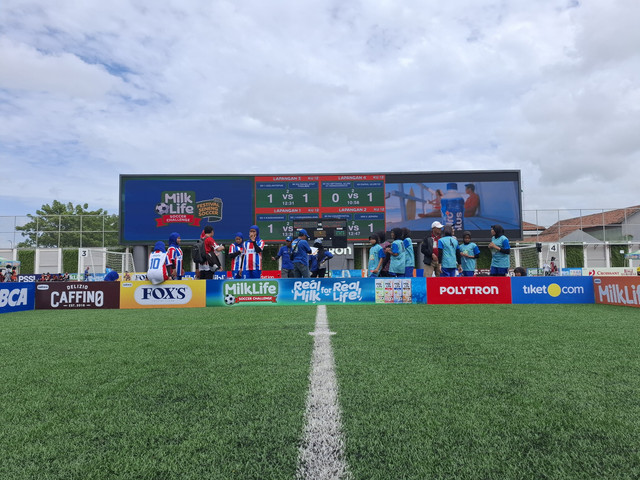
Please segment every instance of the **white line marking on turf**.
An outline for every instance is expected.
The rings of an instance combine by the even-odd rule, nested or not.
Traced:
[[[297,473],[297,479],[302,480],[348,479],[350,477],[344,455],[344,439],[342,434],[340,412],[338,401],[338,388],[333,354],[330,337],[335,333],[329,331],[325,305],[318,305],[317,310],[315,331],[309,334],[314,335],[314,345],[310,376],[310,385],[306,408],[304,437],[300,448]]]

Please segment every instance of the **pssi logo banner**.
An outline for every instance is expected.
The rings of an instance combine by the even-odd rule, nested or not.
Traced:
[[[47,282],[36,284],[36,309],[115,309],[119,308],[120,300],[120,286],[119,282]]]
[[[594,296],[593,279],[590,277],[568,277],[557,276],[553,277],[511,277],[512,297],[513,304],[585,304],[594,303]]]
[[[319,279],[307,278],[301,279],[259,280],[231,280],[222,282],[216,281],[207,281],[207,306],[216,306],[220,305],[231,306],[260,304],[265,305],[326,304],[347,304],[376,303],[376,278],[327,278]],[[420,279],[408,279],[411,283],[411,288],[407,285],[405,289],[400,288],[399,298],[403,298],[403,302],[398,301],[390,303],[425,303],[426,293],[424,278]]]
[[[170,308],[203,307],[206,305],[206,281],[192,281],[167,281],[158,285],[154,285],[147,281],[120,282],[120,308]]]
[[[0,284],[0,313],[5,313],[17,311],[33,310],[35,305],[35,283],[16,283]]]
[[[640,307],[640,277],[597,277],[593,278],[596,303],[627,306]]]
[[[432,277],[426,279],[427,301],[428,304],[511,304],[511,285],[508,277]]]

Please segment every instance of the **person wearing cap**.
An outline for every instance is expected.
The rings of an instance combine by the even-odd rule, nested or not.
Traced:
[[[242,232],[236,232],[234,242],[230,244],[228,254],[231,261],[231,266],[232,278],[238,279],[241,278],[241,269],[244,237]]]
[[[316,253],[309,256],[310,260],[310,276],[316,278],[324,278],[326,274],[325,262],[332,258],[333,258],[333,254],[325,249],[323,245],[322,238],[317,238],[314,242],[313,246],[317,249]]]
[[[271,258],[274,261],[281,259],[281,278],[294,278],[294,268],[293,263],[291,258],[292,248],[292,236],[287,236],[285,240],[285,245],[281,246],[276,256]]]
[[[480,206],[480,199],[478,195],[475,191],[475,184],[465,184],[465,192],[468,196],[464,204],[464,210],[465,208],[464,217],[472,217],[478,215],[478,210]]]
[[[311,253],[311,249],[307,241],[308,237],[307,231],[301,228],[298,232],[298,238],[292,243],[292,252],[291,256],[294,269],[294,278],[310,278],[309,265],[309,254]]]
[[[443,225],[438,221],[434,221],[431,225],[431,233],[429,234],[422,240],[421,251],[423,255],[424,271],[424,277],[440,276],[441,268],[438,258],[438,241],[440,238]]]
[[[461,276],[474,276],[476,267],[476,260],[480,255],[480,250],[476,243],[471,241],[471,233],[468,231],[463,231],[463,243],[459,247],[461,262],[460,272]]]

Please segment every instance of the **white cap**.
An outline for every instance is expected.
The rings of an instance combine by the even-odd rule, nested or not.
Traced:
[[[443,228],[443,225],[438,221],[434,221],[431,226],[432,230],[434,228]]]

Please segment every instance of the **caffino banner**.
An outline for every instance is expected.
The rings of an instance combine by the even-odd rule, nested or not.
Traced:
[[[325,278],[319,279],[301,278],[299,279],[267,279],[253,280],[207,281],[207,306],[220,306],[235,307],[245,305],[347,304],[375,303],[382,304],[397,304],[426,303],[426,283],[424,278]]]
[[[119,282],[45,282],[36,284],[35,301],[35,309],[115,309],[119,308],[120,285]]]

